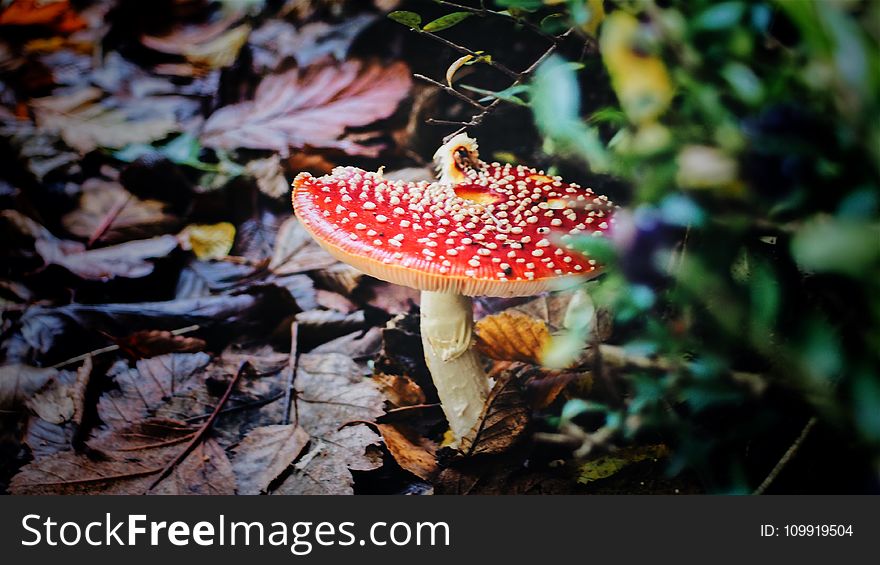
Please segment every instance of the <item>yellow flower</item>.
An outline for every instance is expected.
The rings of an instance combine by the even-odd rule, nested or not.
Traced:
[[[642,53],[637,50],[640,32],[640,25],[637,19],[626,12],[616,11],[607,17],[600,34],[600,47],[605,65],[611,75],[612,85],[627,116],[633,123],[642,124],[654,121],[667,109],[673,96],[672,84],[666,67],[659,57]]]

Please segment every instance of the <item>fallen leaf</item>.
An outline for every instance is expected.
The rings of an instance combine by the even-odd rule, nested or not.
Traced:
[[[335,339],[322,344],[313,349],[312,353],[334,353],[347,354],[352,360],[361,359],[370,359],[374,358],[381,348],[382,338],[382,328],[374,327],[364,332],[355,332]]]
[[[229,29],[230,23],[239,18],[234,17],[203,25],[187,25],[181,26],[162,36],[143,35],[140,42],[148,48],[165,53],[181,55],[194,65],[208,69],[216,69],[230,66],[235,62],[242,47],[247,43],[251,30],[250,25],[244,24]]]
[[[392,456],[401,468],[424,480],[431,480],[437,471],[436,452],[437,446],[429,440],[420,436],[413,430],[401,424],[378,424],[377,426],[388,449]]]
[[[266,491],[272,481],[281,475],[298,457],[309,441],[309,435],[299,426],[291,425],[274,425],[259,427],[250,431],[236,448],[233,463],[233,469],[236,474],[239,494],[255,495]]]
[[[266,334],[298,309],[287,290],[274,286],[254,286],[247,292],[206,297],[158,302],[106,304],[73,304],[57,307],[32,306],[20,317],[18,334],[30,350],[25,353],[47,362],[56,362],[107,345],[103,335],[122,335],[128,332],[151,329],[172,330],[198,324],[205,332],[218,331],[242,337]]]
[[[509,376],[496,382],[490,392],[478,421],[473,430],[461,440],[460,451],[468,456],[499,454],[508,450],[519,440],[525,431],[530,419],[530,413],[515,380]]]
[[[56,239],[42,239],[37,241],[35,247],[37,251],[47,264],[55,264],[60,265],[79,277],[90,280],[108,280],[116,277],[137,278],[146,276],[153,272],[153,264],[146,259],[164,257],[179,245],[175,236],[165,235],[143,240],[132,241],[98,249],[86,250],[83,245]]]
[[[382,463],[381,451],[376,446],[382,439],[365,425],[353,425],[330,433],[322,438],[313,439],[312,447],[294,466],[292,473],[273,493],[281,495],[354,495],[351,470],[368,471],[379,468]]]
[[[118,387],[103,394],[98,403],[98,415],[105,424],[114,428],[120,428],[134,424],[149,416],[184,418],[193,415],[176,412],[168,412],[169,408],[168,402],[171,397],[202,387],[202,380],[194,377],[210,362],[210,356],[204,353],[187,354],[177,353],[137,361],[135,368],[129,368],[125,362],[118,363],[112,368],[109,374]]]
[[[584,394],[589,393],[592,383],[592,375],[588,372],[577,372],[549,369],[520,362],[496,361],[489,372],[489,376],[499,380],[511,377],[519,382],[525,397],[532,409],[541,410],[548,408],[570,384],[576,383],[579,387],[578,391]]]
[[[295,217],[291,216],[283,222],[277,232],[272,256],[268,268],[278,275],[284,275],[323,269],[336,264],[337,260],[319,246]]]
[[[8,364],[0,367],[0,408],[8,409],[16,407],[27,400],[51,380],[57,377],[58,370],[50,368],[38,368],[22,364]]]
[[[85,391],[89,381],[93,366],[92,357],[87,357],[84,363],[76,372],[62,371],[42,389],[27,400],[27,405],[34,414],[49,423],[59,425],[69,421],[79,425],[82,421],[84,411]]]
[[[245,168],[247,172],[256,180],[259,190],[263,193],[274,198],[280,198],[288,194],[291,189],[291,184],[285,176],[279,155],[273,155],[264,159],[258,159],[248,162]]]
[[[70,452],[63,452],[28,463],[11,480],[9,490],[15,494],[143,494],[155,478],[178,453],[196,431],[179,421],[151,419],[105,433],[89,442],[89,448],[102,454],[96,457]],[[224,452],[213,439],[208,438],[201,442],[151,494],[234,494],[235,484],[231,466]]]
[[[183,250],[192,250],[199,260],[219,259],[228,256],[233,246],[236,232],[235,228],[230,222],[222,222],[215,224],[192,224],[186,227],[177,237]]]
[[[579,468],[578,483],[585,484],[612,476],[628,465],[650,459],[658,459],[668,456],[669,450],[664,444],[632,447],[619,449],[610,454],[603,455],[582,464]]]
[[[477,322],[475,326],[475,331],[477,338],[477,345],[484,354],[492,358],[501,360],[520,361],[540,365],[542,356],[550,340],[550,332],[545,322],[513,310],[508,310],[500,313],[488,316]]]
[[[379,384],[381,390],[392,407],[400,407],[424,404],[426,400],[423,390],[411,379],[405,376],[395,375],[389,375],[380,373],[373,375],[373,379]]]
[[[287,22],[279,20],[269,20],[251,34],[250,43],[254,53],[254,66],[258,72],[276,71],[286,58],[295,58],[298,68],[304,68],[328,56],[332,56],[338,61],[344,61],[355,38],[377,18],[374,14],[363,13],[338,23],[330,23],[318,21],[303,25],[298,28]]]
[[[39,0],[15,0],[6,6],[0,14],[0,25],[17,26],[42,26],[49,27],[58,33],[69,34],[86,27],[87,23],[79,17],[77,13],[66,0],[55,0],[51,1]]]
[[[405,64],[398,62],[386,67],[375,64],[367,65],[352,61],[335,66],[314,67],[303,73],[297,69],[264,78],[258,87],[253,100],[221,108],[209,117],[204,126],[201,139],[206,146],[228,149],[246,148],[274,150],[286,157],[290,148],[301,148],[305,146],[337,148],[354,155],[377,155],[377,148],[365,146],[341,137],[348,127],[363,126],[392,115],[399,103],[408,93],[411,83],[409,71]]]
[[[100,238],[103,243],[111,244],[134,239],[141,239],[166,233],[176,229],[181,220],[166,212],[167,205],[162,201],[150,199],[143,200],[128,192],[117,182],[91,178],[83,184],[78,208],[64,215],[61,223],[68,232],[82,239],[90,238],[112,210],[122,202],[126,203]]]
[[[195,115],[198,109],[198,101],[178,96],[150,96],[138,99],[103,98],[105,93],[99,88],[88,86],[68,92],[62,92],[51,96],[35,99],[31,102],[38,127],[46,133],[58,133],[69,146],[84,154],[98,147],[118,148],[129,144],[155,141],[180,130],[180,122]]]
[[[299,357],[294,385],[297,391],[296,398],[296,422],[306,430],[311,436],[320,438],[331,434],[345,424],[354,421],[371,421],[384,413],[383,407],[384,399],[376,383],[368,376],[363,375],[360,368],[348,355],[334,353],[324,354],[306,353]]]
[[[142,330],[121,338],[112,338],[124,353],[135,359],[143,359],[171,353],[194,353],[206,349],[206,342],[199,338],[176,335],[170,331],[158,330]]]

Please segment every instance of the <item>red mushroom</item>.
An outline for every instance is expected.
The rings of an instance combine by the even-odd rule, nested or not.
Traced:
[[[527,167],[480,162],[475,141],[461,134],[448,142],[434,156],[440,170],[440,183],[408,183],[383,179],[381,171],[375,173],[343,166],[320,178],[301,172],[294,181],[293,206],[304,227],[335,257],[376,278],[421,290],[421,330],[426,359],[456,442],[469,433],[477,421],[488,393],[488,381],[472,342],[472,296],[524,296],[538,294],[565,281],[574,283],[599,274],[597,262],[571,249],[571,237],[583,234],[602,235],[613,221],[610,215],[612,206],[606,197]]]

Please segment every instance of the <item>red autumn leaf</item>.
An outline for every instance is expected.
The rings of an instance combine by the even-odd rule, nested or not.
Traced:
[[[405,64],[399,62],[385,67],[377,64],[364,65],[354,60],[338,65],[318,67],[304,73],[294,70],[265,78],[257,88],[255,99],[219,109],[207,120],[202,135],[202,142],[208,146],[227,149],[246,148],[274,150],[287,157],[290,148],[309,146],[341,149],[349,154],[376,155],[377,149],[343,137],[346,128],[361,126],[389,117],[407,94],[411,84],[409,71]]]
[[[50,2],[35,0],[15,0],[0,15],[0,25],[23,26],[43,26],[50,27],[60,33],[71,33],[86,27],[86,23],[70,6],[68,1],[62,0]]]

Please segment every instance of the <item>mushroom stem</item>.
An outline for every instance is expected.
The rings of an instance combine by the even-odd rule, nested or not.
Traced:
[[[473,347],[473,322],[472,301],[470,297],[440,292],[422,291],[421,296],[421,333],[426,362],[437,390],[440,401],[454,437],[453,447],[457,447],[461,439],[468,434],[478,421],[488,394],[488,380],[476,351]]]

